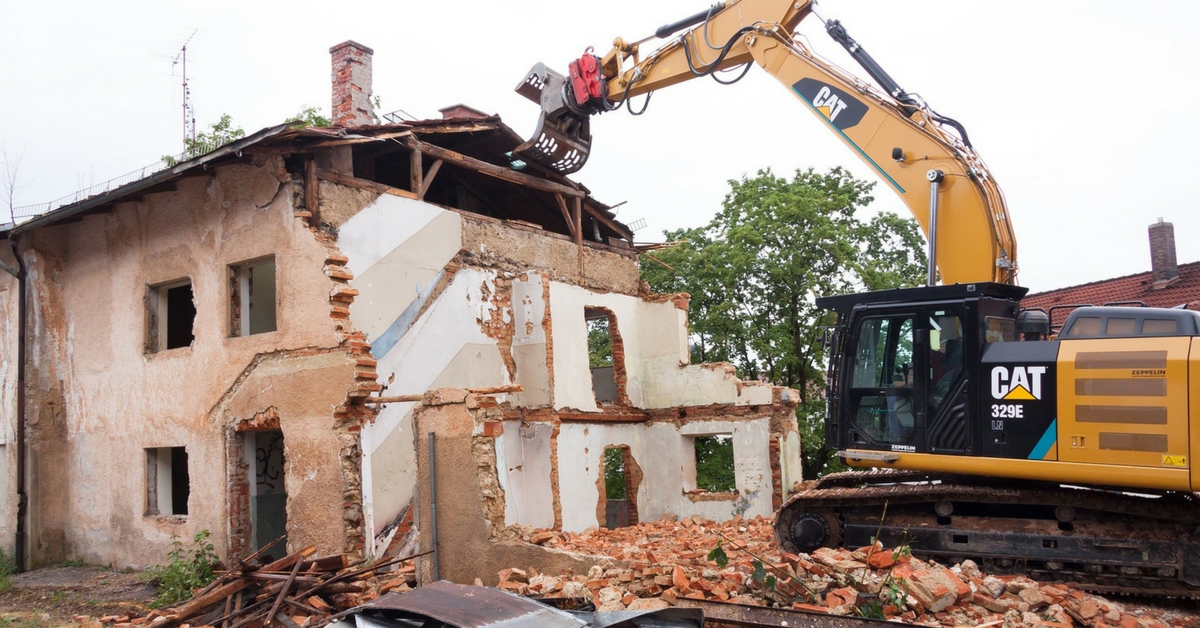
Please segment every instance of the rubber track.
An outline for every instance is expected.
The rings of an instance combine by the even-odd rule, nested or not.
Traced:
[[[859,471],[831,474],[817,481],[801,485],[801,490],[788,499],[776,514],[776,535],[783,533],[778,527],[781,514],[792,509],[827,509],[837,512],[842,508],[863,508],[932,503],[941,501],[1050,506],[1069,506],[1076,509],[1126,516],[1196,531],[1200,526],[1200,502],[1194,494],[1146,492],[1151,498],[1118,491],[1067,487],[1051,484],[987,478],[946,476],[913,471]],[[1200,590],[1173,578],[1168,579],[1145,575],[1135,578],[1078,571],[1052,571],[1036,569],[1027,573],[1045,581],[1073,582],[1081,588],[1095,593],[1200,599]],[[920,555],[939,558],[937,554],[915,551]],[[961,562],[963,556],[943,558]],[[932,523],[936,518],[931,507],[929,516]],[[1028,557],[1036,562],[1040,558]]]

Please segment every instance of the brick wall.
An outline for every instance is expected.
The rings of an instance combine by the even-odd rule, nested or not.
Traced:
[[[349,40],[330,48],[332,60],[332,122],[334,126],[356,126],[372,124],[372,62],[373,50],[359,43]]]

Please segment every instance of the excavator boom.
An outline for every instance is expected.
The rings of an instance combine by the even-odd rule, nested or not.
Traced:
[[[568,77],[538,63],[516,90],[543,107],[535,135],[515,151],[518,155],[564,174],[578,171],[585,163],[591,148],[590,116],[632,105],[632,98],[688,80],[743,66],[758,65],[785,86],[900,197],[926,233],[943,284],[978,282],[1016,283],[1017,250],[1003,195],[959,123],[932,110],[920,98],[903,90],[834,19],[824,23],[832,38],[843,45],[880,87],[845,73],[815,54],[793,35],[798,24],[813,14],[810,0],[730,0],[657,30],[655,38],[670,38],[665,44],[643,55],[641,48],[649,39],[631,44],[620,38],[602,59],[589,53],[571,64]]]

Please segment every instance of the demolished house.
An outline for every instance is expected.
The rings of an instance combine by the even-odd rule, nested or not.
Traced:
[[[370,115],[370,49],[350,41],[333,48],[333,128],[272,127],[145,177],[5,229],[21,258],[0,250],[8,274],[0,275],[4,427],[0,458],[11,487],[2,506],[5,545],[33,566],[68,560],[135,568],[160,563],[173,542],[206,531],[220,556],[234,560],[285,534],[288,552],[314,545],[319,553],[374,557],[398,548],[441,549],[440,559],[423,567],[460,581],[492,578],[506,564],[537,564],[555,553],[504,534],[514,525],[571,532],[675,516],[721,519],[771,514],[801,475],[794,391],[738,379],[726,364],[690,364],[686,296],[652,294],[640,280],[631,230],[579,183],[511,157],[521,139],[498,119],[463,106],[447,108],[443,119],[374,124]],[[716,492],[697,485],[695,440],[718,436],[733,449],[735,485]],[[605,456],[615,448],[627,491],[623,500],[606,499]],[[589,337],[609,344],[610,365],[589,364]]]

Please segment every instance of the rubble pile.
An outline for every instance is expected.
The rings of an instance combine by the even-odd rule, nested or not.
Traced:
[[[663,521],[610,530],[593,528],[579,534],[526,528],[517,531],[526,542],[611,559],[594,566],[587,575],[538,573],[536,569],[509,568],[499,572],[500,588],[531,597],[590,598],[600,611],[641,610],[677,605],[680,598],[780,607],[838,615],[866,615],[930,626],[991,626],[1008,628],[1019,626],[1118,628],[1171,628],[1200,627],[1198,618],[1158,610],[1127,607],[1062,584],[1041,584],[1023,576],[995,576],[982,573],[973,560],[947,567],[877,545],[854,550],[822,548],[810,554],[784,554],[774,545],[772,523],[762,517],[718,523],[691,516],[679,521]],[[723,566],[708,556],[719,544],[728,561]]]

